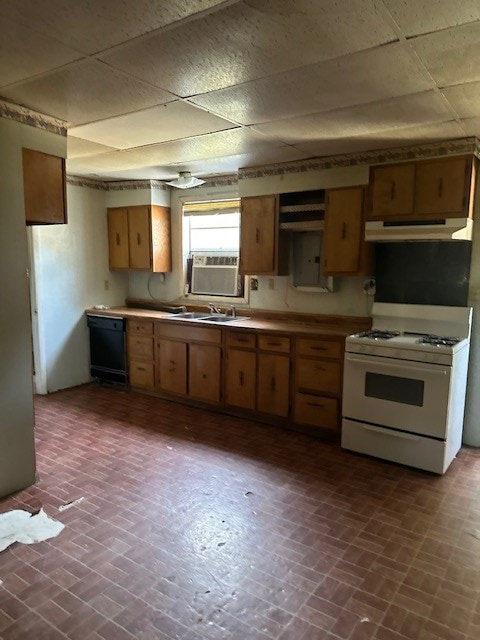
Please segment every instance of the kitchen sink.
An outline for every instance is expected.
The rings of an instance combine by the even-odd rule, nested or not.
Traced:
[[[181,312],[183,313],[176,314],[172,314],[172,318],[175,319],[184,319],[191,320],[204,319],[207,315],[208,317],[208,313],[202,312]]]
[[[204,321],[220,323],[225,322],[235,321],[237,319],[229,315],[210,315],[199,319],[203,321]]]

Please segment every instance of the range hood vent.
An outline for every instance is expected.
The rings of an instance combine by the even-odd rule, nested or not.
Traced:
[[[473,223],[472,218],[450,218],[446,219],[428,221],[424,220],[416,222],[410,221],[399,221],[395,222],[383,221],[367,221],[365,225],[365,240],[376,242],[421,241],[426,241],[430,240],[434,241],[463,240],[471,241],[472,237]]]

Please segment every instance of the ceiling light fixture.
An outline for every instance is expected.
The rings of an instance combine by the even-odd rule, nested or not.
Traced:
[[[179,171],[179,177],[175,180],[167,182],[165,183],[176,188],[185,189],[194,187],[199,186],[206,182],[191,175],[190,171]]]

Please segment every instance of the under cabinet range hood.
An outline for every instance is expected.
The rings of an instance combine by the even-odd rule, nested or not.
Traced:
[[[433,240],[431,241],[472,240],[473,222],[471,218],[448,218],[442,220],[400,221],[367,221],[365,225],[365,240],[376,242],[421,241]]]

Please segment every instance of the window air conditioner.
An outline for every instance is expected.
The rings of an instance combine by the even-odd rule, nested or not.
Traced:
[[[232,254],[202,254],[196,253],[192,255],[192,266],[191,293],[195,294],[237,296],[239,292],[238,274],[239,264],[239,259],[238,255]]]

